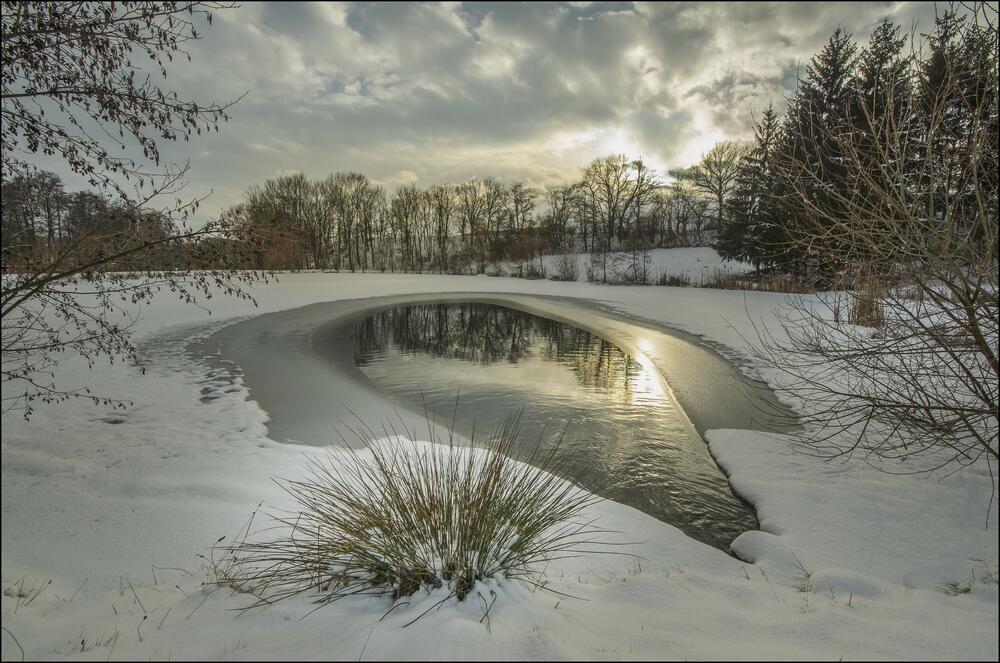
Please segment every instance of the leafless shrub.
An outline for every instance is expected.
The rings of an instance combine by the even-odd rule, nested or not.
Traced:
[[[592,283],[603,281],[606,272],[605,265],[607,258],[607,254],[596,252],[590,254],[586,268],[586,275],[587,281]]]
[[[874,465],[889,472],[911,473],[950,469],[984,461],[994,477],[998,458],[998,281],[996,8],[977,3],[955,39],[992,44],[992,67],[970,73],[956,57],[941,56],[933,81],[925,74],[931,67],[916,67],[919,96],[893,97],[899,91],[888,89],[879,114],[867,106],[844,127],[817,127],[816,141],[835,150],[845,186],[829,186],[829,175],[811,164],[792,160],[779,166],[794,195],[787,197],[810,222],[795,238],[801,250],[821,245],[825,258],[847,266],[846,283],[854,289],[845,324],[843,295],[789,296],[778,332],[758,327],[756,356],[785,375],[783,389],[805,401],[808,449],[827,459],[861,453]],[[810,193],[825,186],[822,198]]]
[[[579,277],[579,260],[578,256],[571,254],[561,254],[556,258],[553,272],[549,278],[558,281],[577,281]]]
[[[523,270],[523,278],[531,280],[544,279],[545,275],[544,269],[533,263],[529,263]]]

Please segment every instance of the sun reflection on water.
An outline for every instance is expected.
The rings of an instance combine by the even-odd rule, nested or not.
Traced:
[[[633,403],[641,403],[653,400],[658,401],[666,397],[663,381],[653,361],[643,352],[636,352],[634,358],[639,367],[639,371],[634,374],[630,384]],[[639,346],[642,347],[642,341]]]
[[[486,430],[512,411],[521,410],[520,431],[525,446],[514,453],[529,459],[539,443],[548,448],[566,436],[566,476],[602,496],[631,506],[679,527],[696,538],[723,549],[739,534],[757,525],[752,511],[730,493],[727,480],[713,463],[702,442],[678,406],[654,362],[663,347],[644,334],[621,333],[622,346],[573,325],[488,303],[410,305],[372,315],[356,328],[352,339],[357,366],[372,380],[395,396],[453,420],[459,431]],[[461,394],[461,407],[456,407],[457,393]]]

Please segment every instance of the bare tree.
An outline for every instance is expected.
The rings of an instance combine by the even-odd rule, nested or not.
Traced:
[[[417,187],[412,185],[400,187],[395,193],[390,201],[389,208],[390,217],[397,234],[403,259],[402,266],[406,271],[415,271],[415,267],[422,263],[419,253],[418,230],[424,195]]]
[[[505,217],[505,207],[507,203],[508,191],[503,182],[496,178],[487,178],[478,181],[483,199],[483,209],[484,217],[482,229],[485,239],[480,256],[481,272],[485,270],[486,261],[495,261],[501,257],[502,247],[501,243]]]
[[[182,187],[185,168],[160,167],[159,141],[190,138],[225,121],[228,104],[197,104],[163,88],[135,63],[143,57],[163,80],[167,75],[165,60],[187,55],[183,44],[200,36],[194,24],[199,17],[211,21],[211,10],[230,6],[212,3],[148,2],[124,3],[57,2],[3,2],[1,46],[2,64],[2,179],[6,182],[37,172],[31,161],[37,153],[60,157],[72,171],[88,179],[92,186],[116,196],[118,213],[128,222],[148,217],[148,206],[162,195],[175,193]],[[129,222],[108,233],[96,226],[65,240],[54,223],[58,213],[49,209],[44,250],[4,251],[0,317],[2,324],[4,411],[20,406],[29,417],[33,400],[57,401],[73,396],[102,400],[85,390],[67,390],[56,384],[51,374],[60,352],[75,351],[92,363],[97,357],[137,359],[125,307],[146,300],[163,288],[189,302],[219,292],[250,299],[244,287],[263,275],[239,270],[244,264],[239,242],[231,241],[234,217],[221,218],[193,231],[183,225],[200,200],[192,200],[158,211],[162,231],[154,236],[134,230],[144,224]],[[138,144],[143,156],[137,159],[115,157],[111,150],[123,148],[127,137]],[[144,277],[120,272],[128,264],[146,266]]]
[[[682,179],[670,185],[667,191],[664,210],[667,215],[667,222],[671,229],[670,234],[672,243],[684,245],[701,245],[703,238],[703,229],[709,214],[710,200],[689,181]]]
[[[776,165],[793,195],[782,198],[818,232],[795,231],[791,240],[802,248],[822,247],[838,263],[848,265],[847,282],[855,292],[791,297],[779,330],[759,329],[758,357],[785,374],[788,392],[806,402],[806,441],[813,452],[828,458],[861,453],[873,464],[889,472],[926,472],[952,469],[984,461],[993,476],[998,459],[998,233],[996,8],[982,2],[964,17],[946,45],[932,44],[930,58],[913,53],[916,95],[888,86],[879,100],[862,98],[847,126],[817,127],[816,142],[836,149],[843,178],[831,185],[828,174],[811,164],[787,158]],[[808,194],[820,186],[828,193],[821,198]]]
[[[300,269],[310,266],[316,259],[319,242],[313,185],[302,173],[293,173],[252,186],[247,190],[246,207],[253,221],[254,233],[262,238],[277,239],[277,244],[285,249],[271,254],[267,268]]]
[[[708,152],[704,154],[698,164],[688,169],[671,171],[671,174],[680,179],[689,181],[699,191],[711,197],[714,201],[715,214],[714,225],[715,230],[721,227],[728,197],[734,186],[739,172],[740,159],[749,152],[749,147],[743,143],[728,141],[722,141],[713,146]]]
[[[430,200],[430,205],[433,228],[433,236],[437,254],[438,268],[441,273],[449,272],[450,265],[450,254],[449,250],[451,234],[456,205],[456,198],[454,187],[447,185],[439,185],[431,188],[428,193]]]
[[[630,216],[630,212],[639,200],[648,195],[660,185],[641,160],[630,160],[624,155],[612,155],[594,161],[583,170],[582,187],[596,206],[595,212],[601,223],[600,236],[595,245],[597,250],[591,260],[596,262],[595,268],[600,269],[604,282],[608,279],[608,256],[614,248],[616,239],[619,246],[627,235],[626,230]]]
[[[529,269],[530,264],[537,256],[539,265],[532,268],[536,273],[543,274],[544,270],[538,238],[535,232],[533,212],[538,192],[518,181],[508,187],[504,198],[505,240],[504,251],[508,257],[521,262],[521,271],[524,272]],[[527,261],[529,266],[524,265]]]
[[[486,188],[481,180],[473,180],[462,184],[457,187],[457,199],[456,210],[459,223],[459,236],[465,243],[466,256],[465,260],[477,259],[477,269],[479,273],[485,272],[487,223]]]
[[[551,187],[545,193],[548,210],[542,221],[543,229],[550,248],[559,253],[570,253],[574,248],[572,242],[575,229],[572,224],[574,216],[574,197],[578,194],[574,185]]]

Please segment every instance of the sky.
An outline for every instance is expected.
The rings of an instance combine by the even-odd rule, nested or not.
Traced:
[[[231,109],[231,120],[217,133],[163,146],[165,161],[182,164],[190,159],[186,197],[210,195],[200,213],[212,214],[240,201],[247,186],[296,170],[318,179],[338,171],[359,171],[391,188],[403,184],[425,185],[490,176],[542,188],[569,181],[592,159],[617,152],[641,158],[665,176],[666,169],[691,165],[717,140],[751,138],[752,118],[772,102],[780,111],[804,67],[839,25],[863,42],[881,18],[888,15],[908,31],[916,19],[918,32],[931,26],[935,9],[931,3],[553,3],[359,4],[354,3],[253,3],[217,11],[200,40],[188,44],[191,62],[173,61],[166,85],[190,100],[224,102],[246,95]]]

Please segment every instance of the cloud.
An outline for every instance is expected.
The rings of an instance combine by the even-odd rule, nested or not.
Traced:
[[[411,185],[416,183],[420,178],[414,171],[408,170],[401,170],[385,178],[384,182],[389,184],[406,185]]]
[[[747,135],[752,129],[754,119],[765,108],[771,104],[779,114],[785,111],[786,97],[794,88],[798,73],[798,64],[790,60],[779,74],[770,76],[760,75],[746,70],[733,68],[711,81],[691,88],[685,95],[685,99],[700,101],[704,109],[711,114],[714,125],[728,135]]]
[[[688,165],[716,139],[750,137],[750,108],[758,112],[771,101],[780,109],[794,85],[796,68],[814,54],[839,24],[863,41],[881,16],[890,15],[906,26],[917,16],[926,27],[933,19],[933,7],[923,3],[706,3],[344,4],[253,3],[217,12],[212,26],[203,26],[204,39],[189,44],[193,62],[174,61],[167,83],[182,96],[200,101],[229,101],[246,92],[219,133],[163,147],[168,160],[191,163],[189,194],[215,193],[201,209],[208,215],[240,200],[246,187],[285,171],[297,170],[318,178],[340,170],[360,171],[384,183],[425,185],[489,175],[546,185],[576,177],[587,162],[610,151],[627,150],[663,169]]]

